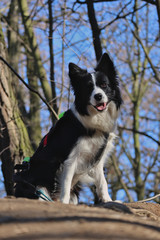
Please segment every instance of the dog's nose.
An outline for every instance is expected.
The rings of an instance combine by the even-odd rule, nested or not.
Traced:
[[[100,101],[102,98],[102,94],[100,93],[96,94],[95,93],[94,97],[96,101]]]

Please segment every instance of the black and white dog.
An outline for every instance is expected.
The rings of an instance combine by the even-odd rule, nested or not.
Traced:
[[[19,173],[24,181],[17,181],[15,193],[16,197],[23,197],[36,198],[35,193],[31,191],[30,186],[35,186],[35,188],[45,188],[48,195],[53,199],[59,198],[65,204],[71,203],[78,204],[79,183],[85,183],[92,182],[96,187],[98,198],[103,202],[111,201],[108,191],[107,183],[105,178],[103,169],[108,156],[113,152],[113,143],[116,136],[114,132],[115,131],[118,114],[122,102],[117,74],[113,63],[107,53],[104,53],[94,72],[90,73],[83,69],[72,63],[69,64],[69,75],[71,83],[75,96],[75,100],[73,105],[42,140],[39,147],[33,156],[31,157],[29,170]]]

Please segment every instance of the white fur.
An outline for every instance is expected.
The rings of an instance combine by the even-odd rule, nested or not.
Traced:
[[[115,104],[112,102],[110,102],[107,108],[104,112],[99,112],[91,106],[87,107],[90,113],[90,116],[81,116],[76,110],[75,105],[72,106],[72,110],[75,115],[84,126],[84,127],[89,128],[96,130],[95,134],[91,137],[81,137],[78,141],[76,145],[71,152],[68,158],[64,163],[64,165],[61,182],[61,194],[60,198],[63,203],[67,203],[71,202],[73,203],[77,203],[74,197],[70,196],[71,189],[78,181],[87,183],[85,182],[91,181],[96,185],[97,193],[100,199],[104,202],[111,201],[111,199],[108,193],[108,188],[106,180],[104,175],[103,168],[107,158],[112,152],[114,147],[113,143],[116,136],[113,132],[115,130],[117,115],[117,110]],[[105,141],[103,132],[108,132],[109,134],[108,142],[101,158],[98,162],[93,165],[92,161],[94,158],[98,150],[101,148]]]
[[[104,92],[100,87],[96,86],[96,82],[94,74],[93,73],[91,74],[94,86],[94,89],[91,95],[90,99],[90,103],[94,106],[98,105],[97,104],[97,100],[96,102],[95,95],[97,94],[101,94],[102,96],[102,98],[100,102],[106,102],[107,103],[108,102],[108,98],[106,94]]]
[[[116,108],[116,105],[111,101],[107,106],[106,110],[102,112],[97,112],[97,111],[92,105],[88,105],[88,108],[89,116],[83,116],[79,114],[76,110],[74,104],[71,108],[73,112],[78,119],[84,126],[86,128],[92,129],[96,129],[100,131],[107,132],[109,133],[114,131],[116,127],[116,121],[118,116],[118,112]]]

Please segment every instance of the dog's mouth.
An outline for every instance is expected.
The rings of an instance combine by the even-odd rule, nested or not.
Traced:
[[[95,106],[93,107],[95,108],[99,111],[104,111],[106,109],[108,102],[101,102],[103,103],[99,103]]]

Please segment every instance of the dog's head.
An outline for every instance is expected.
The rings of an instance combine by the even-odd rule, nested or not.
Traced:
[[[116,70],[112,61],[107,53],[104,53],[99,62],[94,72],[88,74],[87,70],[82,69],[73,63],[69,63],[69,75],[74,92],[75,96],[75,106],[80,115],[88,115],[92,112],[94,112],[94,114],[102,112],[107,111],[109,103],[112,102],[114,103],[117,109],[119,109],[122,102],[122,100],[119,87],[119,83],[117,75]],[[88,111],[93,108],[94,111]]]

